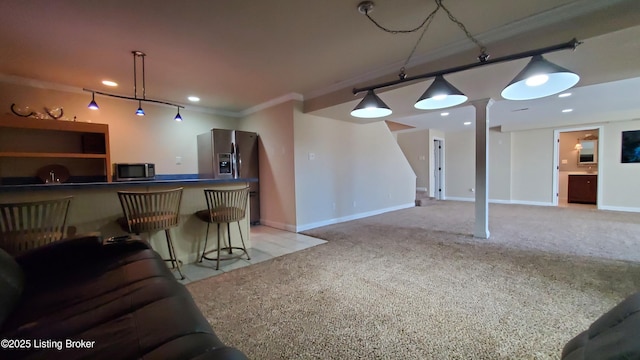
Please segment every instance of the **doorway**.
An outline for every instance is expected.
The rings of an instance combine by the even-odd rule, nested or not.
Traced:
[[[603,145],[600,140],[601,127],[588,127],[554,130],[554,155],[553,188],[553,205],[563,207],[598,207],[600,195],[600,164],[599,157]]]
[[[434,177],[433,188],[434,192],[433,197],[437,200],[444,200],[445,196],[444,187],[445,182],[444,179],[444,140],[442,139],[434,138],[433,143],[434,164],[433,171]]]

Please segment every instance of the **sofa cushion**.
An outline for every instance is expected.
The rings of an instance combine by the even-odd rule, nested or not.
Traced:
[[[18,302],[22,293],[24,285],[24,275],[21,268],[11,255],[0,248],[0,330],[5,320],[12,311]]]
[[[65,262],[61,264],[54,258],[37,257],[33,254],[20,260],[29,276],[21,300],[7,320],[0,334],[0,338],[27,339],[78,340],[93,341],[90,349],[65,349],[61,351],[46,349],[33,349],[7,353],[8,359],[79,359],[83,358],[102,359],[181,359],[196,358],[227,359],[247,359],[240,351],[225,346],[217,337],[197,307],[187,289],[177,281],[158,254],[141,243],[130,242],[96,247],[86,240],[77,243],[80,252],[73,255],[58,253]],[[72,243],[64,245],[70,252],[74,248]]]
[[[600,317],[586,330],[569,341],[565,346],[561,356],[562,360],[582,360],[591,359],[595,360],[616,359],[640,359],[640,343],[637,339],[637,335],[640,331],[640,291],[628,297]]]

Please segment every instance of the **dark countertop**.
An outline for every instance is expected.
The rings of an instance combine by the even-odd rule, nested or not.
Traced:
[[[215,179],[181,178],[177,179],[163,179],[140,181],[104,182],[67,183],[53,184],[38,184],[16,185],[0,185],[0,192],[32,191],[63,190],[84,190],[110,188],[117,189],[115,188],[138,186],[164,186],[199,185],[214,184],[239,183],[258,182],[258,178]]]

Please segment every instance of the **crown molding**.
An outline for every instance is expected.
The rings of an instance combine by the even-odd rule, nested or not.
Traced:
[[[289,93],[284,95],[265,102],[249,108],[244,110],[239,113],[240,117],[244,117],[265,109],[293,100],[300,101],[304,101],[304,95],[297,93]]]
[[[26,86],[43,89],[60,91],[74,93],[84,93],[81,87],[76,87],[50,82],[17,76],[14,75],[0,74],[0,82],[5,83],[10,83],[10,84]]]
[[[293,100],[304,101],[304,96],[298,93],[290,93],[279,97],[238,112],[222,110],[206,107],[194,105],[185,105],[186,110],[209,114],[237,118],[241,118],[262,110]],[[0,73],[0,83],[7,83],[43,89],[60,91],[70,93],[83,94],[87,93],[82,88],[34,79]]]
[[[578,0],[531,16],[526,18],[515,21],[479,34],[475,37],[480,41],[486,44],[500,41],[554,24],[584,15],[629,0]],[[335,83],[330,86],[305,93],[305,98],[310,99],[351,87],[397,72],[404,64],[404,59],[361,74],[355,77]],[[457,54],[474,48],[476,46],[465,38],[436,49],[425,54],[415,56],[405,68],[412,67],[425,64],[429,62]]]
[[[240,112],[221,110],[213,108],[201,106],[193,105],[184,106],[189,110],[195,111],[197,112],[209,114],[229,117],[236,118],[241,118],[242,116]]]

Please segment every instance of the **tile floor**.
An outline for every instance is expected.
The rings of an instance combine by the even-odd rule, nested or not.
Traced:
[[[326,241],[301,234],[289,232],[261,225],[251,226],[251,238],[252,248],[248,249],[251,259],[250,261],[245,258],[229,260],[220,262],[220,270],[215,270],[215,261],[211,261],[205,260],[201,263],[186,264],[182,266],[182,271],[186,279],[179,281],[184,284],[221,274],[229,271],[254,264],[290,253],[325,243]]]
[[[589,204],[569,203],[568,203],[566,199],[559,199],[558,203],[558,207],[578,208],[587,209],[597,209],[597,205]]]

